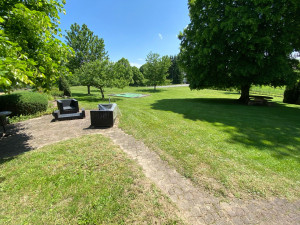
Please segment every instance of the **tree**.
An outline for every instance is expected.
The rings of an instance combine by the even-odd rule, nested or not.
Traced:
[[[26,85],[30,85],[36,88],[50,89],[52,84],[58,79],[60,74],[67,74],[67,69],[65,64],[72,50],[54,36],[61,31],[57,28],[59,21],[59,13],[64,12],[63,8],[65,1],[56,0],[50,1],[44,0],[36,1],[14,0],[4,0],[0,2],[0,88],[8,92],[17,87],[22,87]]]
[[[115,63],[109,62],[108,58],[104,60],[99,60],[88,62],[81,66],[79,69],[75,70],[75,73],[79,76],[80,82],[84,85],[89,86],[93,86],[99,89],[101,93],[103,100],[104,98],[104,88],[113,87],[123,88],[129,85],[132,81],[132,72],[131,67],[127,59],[123,58]]]
[[[144,75],[146,74],[143,72],[145,72],[145,68],[146,64],[143,64],[139,69],[140,72]]]
[[[286,103],[295,104],[299,104],[300,106],[300,82],[299,80],[296,84],[287,86],[285,91],[284,93],[284,97],[283,102]]]
[[[75,52],[75,54],[69,58],[68,68],[69,68],[71,72],[75,72],[75,70],[81,67],[85,63],[94,61],[99,60],[104,60],[108,59],[107,51],[106,53],[105,49],[104,40],[96,35],[84,24],[80,27],[77,23],[71,25],[70,29],[65,36],[67,44],[72,47]],[[88,87],[88,94],[90,94],[90,86],[86,86]]]
[[[143,75],[137,67],[133,66],[132,68],[133,76],[133,83],[130,85],[135,86],[143,86],[144,84],[144,80],[145,80]]]
[[[164,56],[160,58],[159,54],[150,52],[147,56],[146,61],[146,63],[144,69],[145,77],[149,80],[149,84],[154,86],[154,90],[156,90],[156,86],[159,85],[164,84],[166,80],[166,76],[168,75],[168,70],[171,64],[171,60],[168,56]]]
[[[114,64],[112,72],[113,76],[114,83],[114,87],[123,88],[127,86],[131,83],[133,83],[133,78],[132,80],[133,74],[130,64],[128,60],[124,58],[122,58]]]
[[[104,88],[109,87],[113,87],[114,81],[111,71],[113,67],[113,63],[112,65],[107,59],[105,60],[99,60],[87,62],[80,67],[79,69],[75,70],[75,72],[80,79],[82,84],[88,86],[93,86],[99,89],[101,93],[102,97],[103,100],[104,98]]]
[[[299,50],[300,44],[299,38],[300,34],[299,26],[300,2],[295,0],[282,0],[272,1],[250,0],[241,1],[231,0],[189,0],[190,23],[184,31],[179,36],[181,43],[180,59],[186,73],[191,89],[199,89],[212,87],[223,88],[233,87],[241,90],[241,94],[240,101],[246,103],[249,99],[249,90],[252,85],[263,85],[280,86],[292,82],[296,79],[296,75],[293,71],[296,62],[290,57],[290,53],[294,50]]]
[[[65,97],[66,96],[70,96],[72,95],[71,92],[69,84],[66,78],[64,77],[66,76],[60,76],[58,83],[59,89],[61,91],[63,91]]]
[[[284,93],[284,97],[283,102],[286,103],[295,104],[299,104],[300,106],[300,80],[299,80],[295,83],[294,83],[287,85]],[[298,74],[300,78],[300,63],[298,60],[298,70],[297,68],[296,73],[298,73]]]
[[[179,65],[178,60],[178,56],[174,55],[176,56],[170,56],[171,64],[171,65],[168,71],[169,75],[167,78],[168,79],[172,80],[172,84],[182,84],[183,82],[183,77],[184,79],[183,73],[180,68]]]

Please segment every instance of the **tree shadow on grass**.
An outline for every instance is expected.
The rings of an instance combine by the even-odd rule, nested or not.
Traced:
[[[25,129],[19,124],[11,124],[13,125],[9,125],[7,130],[8,136],[0,138],[0,165],[15,158],[17,156],[24,153],[25,152],[33,150],[33,148],[32,147],[28,145],[28,140],[32,139],[31,138],[30,136],[25,134],[19,131],[21,131]]]
[[[167,91],[164,89],[155,89],[157,90],[152,89],[148,88],[150,89],[137,89],[136,92],[140,92],[153,93],[159,93]]]
[[[99,95],[91,95],[79,93],[74,93],[73,96],[78,102],[79,103],[79,107],[81,107],[81,102],[92,103],[100,104],[101,103],[108,103],[110,98],[111,103],[114,103],[119,101],[123,101],[124,99],[116,97],[111,97],[107,95],[106,95],[104,99]]]
[[[187,119],[195,121],[203,121],[208,122],[215,126],[219,129],[230,134],[230,138],[226,142],[233,143],[238,143],[248,147],[254,147],[260,150],[271,152],[272,156],[281,159],[290,157],[300,162],[300,109],[288,107],[284,105],[274,103],[273,106],[255,106],[241,105],[234,99],[198,98],[200,99],[162,99],[152,104],[152,108],[156,110],[171,111],[175,113],[181,114]]]

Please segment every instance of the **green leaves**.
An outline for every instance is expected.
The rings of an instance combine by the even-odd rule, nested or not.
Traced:
[[[54,0],[49,1],[45,0],[35,1],[22,1],[12,0],[10,1],[4,1],[0,3],[0,57],[2,57],[0,67],[0,71],[6,71],[5,73],[1,73],[2,79],[10,82],[2,82],[0,88],[9,91],[14,88],[26,85],[31,85],[37,88],[42,88],[49,89],[54,81],[58,78],[60,73],[67,73],[67,69],[65,65],[68,56],[72,50],[59,40],[54,38],[54,34],[57,34],[58,13],[62,11],[63,2]]]
[[[96,35],[84,24],[80,27],[77,23],[71,25],[70,29],[65,37],[69,46],[73,48],[75,54],[69,57],[68,67],[72,73],[77,69],[81,67],[84,63],[93,61],[97,60],[101,60],[108,59],[107,51],[106,53],[105,49],[104,40]]]
[[[129,85],[132,81],[133,73],[130,65],[128,60],[122,57],[118,62],[114,63],[108,61],[108,59],[103,60],[99,60],[88,62],[83,65],[79,69],[75,71],[76,75],[79,77],[81,84],[88,86],[93,86],[101,90],[103,97],[104,88],[110,87],[114,87],[123,88]]]
[[[145,64],[144,71],[145,78],[149,80],[150,85],[153,85],[155,90],[157,85],[163,84],[165,83],[169,68],[171,65],[171,61],[169,57],[167,56],[160,57],[160,55],[159,54],[150,52],[147,56],[146,61],[147,63]]]
[[[132,69],[128,60],[124,58],[121,59],[113,65],[112,78],[113,76],[114,87],[123,88],[127,86],[131,83],[133,82],[133,74]]]
[[[216,1],[206,0],[189,0],[189,6],[191,22],[188,26],[179,36],[181,43],[180,59],[186,73],[191,89],[198,89],[210,87],[224,88],[233,87],[241,88],[241,86],[260,85],[271,85],[276,86],[285,84],[290,80],[295,80],[296,76],[293,70],[296,62],[289,57],[291,52],[300,49],[299,36],[300,36],[299,23],[299,1],[289,0],[268,1],[254,0],[239,1],[229,0]]]
[[[172,82],[172,84],[181,84],[183,81],[184,76],[182,71],[180,67],[179,66],[179,60],[177,55],[173,56],[170,56],[171,64],[168,71],[169,74],[167,78],[171,80]]]

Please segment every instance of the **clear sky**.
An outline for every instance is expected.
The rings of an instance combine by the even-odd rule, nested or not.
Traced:
[[[116,61],[124,57],[133,65],[139,66],[145,63],[145,58],[150,51],[162,55],[174,55],[179,53],[179,48],[180,42],[177,36],[189,23],[187,0],[67,0],[65,7],[66,15],[61,14],[61,22],[60,27],[64,35],[65,31],[70,29],[70,25],[76,22],[80,25],[85,24],[99,37],[104,39],[105,48],[108,53],[111,60]]]

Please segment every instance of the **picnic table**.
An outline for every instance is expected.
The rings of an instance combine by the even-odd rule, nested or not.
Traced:
[[[274,98],[273,97],[265,96],[253,95],[249,95],[250,101],[247,103],[250,105],[255,105],[253,104],[262,105],[267,105],[271,102],[268,101]]]
[[[5,127],[7,124],[7,116],[8,116],[13,112],[9,111],[1,111],[0,114],[0,124],[3,128],[5,134],[6,133],[6,129]]]

